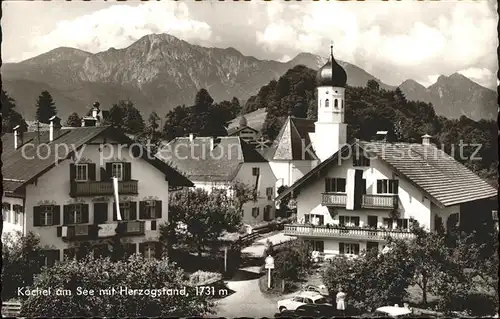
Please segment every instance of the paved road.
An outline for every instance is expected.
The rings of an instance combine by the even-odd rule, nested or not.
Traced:
[[[260,239],[250,246],[242,250],[242,254],[247,255],[249,259],[255,258],[258,264],[244,267],[239,269],[233,278],[227,282],[227,287],[235,292],[231,295],[219,301],[217,315],[218,316],[229,318],[240,317],[273,317],[277,311],[276,304],[277,300],[284,297],[271,297],[265,296],[261,293],[258,282],[260,268],[259,264],[263,263],[263,254],[266,247],[265,245],[268,238],[274,245],[294,238],[287,236],[280,233],[268,237]]]

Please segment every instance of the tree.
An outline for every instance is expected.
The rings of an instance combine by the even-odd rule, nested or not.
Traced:
[[[15,111],[16,106],[15,101],[12,97],[9,96],[7,92],[1,89],[1,101],[2,109],[1,107],[2,117],[2,132],[8,132],[8,133],[12,132],[13,128],[18,125],[22,125],[26,128],[26,123],[22,117],[19,113]]]
[[[311,251],[309,246],[303,240],[294,240],[287,242],[274,251],[275,271],[276,276],[281,279],[287,281],[296,281],[310,269],[312,264],[311,261]]]
[[[36,104],[36,119],[42,123],[48,124],[51,117],[57,114],[57,110],[53,99],[51,95],[48,91],[43,91],[38,98]]]
[[[145,127],[144,121],[140,112],[134,105],[132,101],[128,100],[121,100],[116,104],[114,104],[110,111],[110,121],[112,125],[122,128],[126,133],[133,134],[139,134],[143,132]]]
[[[231,194],[229,195],[233,198],[235,208],[238,213],[243,214],[243,208],[244,204],[251,201],[256,202],[258,197],[257,190],[244,183],[239,181],[234,181],[230,186]]]
[[[67,125],[70,127],[80,127],[81,125],[81,119],[79,115],[75,112],[72,112],[68,117],[67,121]]]
[[[33,276],[38,273],[42,266],[40,241],[38,237],[31,232],[24,236],[19,232],[14,233],[6,233],[3,239],[2,256],[2,272],[1,276],[2,282],[2,300],[7,300],[18,297],[17,291],[18,287],[24,287],[32,285],[33,281]]]
[[[202,189],[196,189],[173,193],[172,192],[169,204],[169,211],[172,217],[171,224],[175,229],[175,233],[179,244],[188,248],[194,248],[201,258],[205,246],[209,246],[212,243],[216,243],[221,235],[225,231],[230,232],[237,231],[241,224],[241,216],[234,207],[226,194],[216,191],[209,193]]]
[[[166,260],[146,259],[137,254],[127,260],[114,262],[109,259],[95,259],[91,257],[79,261],[75,259],[57,263],[49,269],[44,269],[32,288],[46,289],[50,287],[53,293],[47,295],[39,294],[25,297],[22,308],[22,316],[29,317],[140,317],[177,317],[194,316],[199,317],[213,313],[214,305],[207,296],[199,295],[190,286],[186,288],[186,294],[180,295],[168,293],[168,291],[182,291],[186,286],[183,270],[170,263]],[[66,289],[72,293],[68,296],[55,293],[55,289]],[[119,290],[127,288],[130,292],[136,289],[143,290],[142,294],[130,294]],[[76,292],[87,290],[87,295]],[[93,290],[93,294],[88,293]]]
[[[153,111],[150,115],[148,119],[148,131],[153,135],[155,134],[161,124],[159,124],[160,118],[157,113]]]

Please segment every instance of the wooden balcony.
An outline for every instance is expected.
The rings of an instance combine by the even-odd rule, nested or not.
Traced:
[[[122,221],[110,223],[101,224],[97,225],[98,227],[98,238],[103,238],[116,236],[118,232],[122,236],[144,235],[145,231],[145,221],[137,221]]]
[[[98,229],[97,229],[96,225],[92,225],[82,224],[84,225],[79,225],[59,226],[57,230],[58,234],[58,237],[62,237],[63,240],[89,240],[97,238],[97,233]]]
[[[112,181],[96,181],[80,182],[73,181],[71,184],[71,190],[70,194],[72,197],[85,196],[97,196],[112,195],[114,194],[113,183]],[[118,181],[118,190],[119,194],[134,195],[138,194],[138,180],[130,180],[128,181]]]
[[[404,230],[371,229],[354,228],[344,227],[332,227],[328,228],[325,226],[317,226],[293,224],[295,225],[284,225],[284,234],[290,236],[323,238],[350,239],[358,240],[377,241],[385,241],[389,237],[396,239],[409,239],[415,237],[411,232]]]
[[[347,198],[347,194],[343,193],[323,193],[322,196],[322,205],[327,206],[342,207],[346,207]]]
[[[383,209],[398,209],[398,194],[364,194],[362,197],[362,202],[361,204],[362,208]]]

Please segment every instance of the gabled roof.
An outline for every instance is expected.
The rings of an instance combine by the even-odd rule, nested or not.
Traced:
[[[44,131],[39,133],[33,132],[25,132],[23,135],[22,145],[26,146],[16,149],[14,147],[14,133],[7,133],[2,136],[2,141],[3,147],[2,160],[3,164],[2,169],[4,191],[12,192],[25,185],[46,172],[60,162],[71,157],[75,150],[79,149],[84,145],[100,135],[112,136],[119,141],[128,144],[134,143],[120,131],[118,129],[108,126],[93,127],[65,128],[60,130],[60,134],[51,142],[49,142],[49,131]],[[146,149],[141,152],[143,159],[147,161],[165,174],[168,181],[174,186],[194,186],[191,182],[174,169],[152,156],[148,156]],[[70,153],[64,154],[62,145],[66,145]],[[42,144],[48,145],[40,148],[37,155],[37,147]],[[62,158],[57,158],[57,153]]]
[[[232,181],[238,172],[243,163],[252,162],[267,162],[254,148],[253,146],[245,142],[238,136],[232,137],[222,137],[213,139],[213,149],[211,149],[211,137],[194,137],[192,141],[187,137],[178,137],[163,146],[158,152],[158,157],[166,162],[170,163],[194,181]]]
[[[236,127],[230,128],[227,130],[228,136],[231,136],[240,132],[245,129],[249,129],[255,132],[255,133],[259,133],[257,132],[259,131],[249,126],[243,126],[241,127]]]
[[[275,141],[271,147],[263,153],[268,160],[316,160],[314,149],[309,148],[310,152],[305,150],[307,146],[311,145],[311,141],[309,137],[309,133],[313,133],[315,131],[314,120],[301,118],[297,118],[289,116],[280,131]]]
[[[356,141],[343,147],[340,151],[348,154],[349,149],[355,145],[360,147],[369,158],[377,157],[390,167],[401,177],[405,178],[415,186],[421,190],[437,205],[441,207],[446,207],[459,204],[493,197],[499,194],[497,190],[463,165],[447,154],[433,145],[428,145],[405,143],[368,142]],[[277,201],[293,191],[298,191],[327,169],[338,163],[339,151],[314,168],[277,197]]]

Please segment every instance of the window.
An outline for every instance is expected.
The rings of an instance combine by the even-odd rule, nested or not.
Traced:
[[[150,218],[152,219],[156,217],[156,201],[150,200],[145,202],[145,212],[146,218]]]
[[[320,226],[324,225],[324,216],[322,215],[310,214],[306,214],[304,215],[306,223],[310,223],[316,226]]]
[[[53,266],[56,262],[60,261],[60,251],[58,250],[43,250],[42,253],[43,265],[49,267]]]
[[[366,157],[362,155],[356,154],[357,155],[353,156],[353,166],[358,167],[369,167],[370,165],[370,160]]]
[[[67,213],[66,218],[65,224],[79,224],[83,222],[83,208],[81,204],[72,204],[74,205],[69,205]]]
[[[308,298],[304,298],[304,302],[307,304],[312,304],[313,303],[312,299]]]
[[[324,252],[324,241],[316,240],[309,240],[311,241],[306,241],[306,242],[309,246],[311,250],[320,252]]]
[[[118,178],[118,180],[123,180],[123,163],[112,163],[112,176]]]
[[[377,193],[380,194],[398,194],[398,180],[391,180],[385,179],[383,180],[377,180]]]
[[[253,167],[252,170],[252,174],[253,176],[257,176],[260,175],[260,168],[258,167]]]
[[[339,216],[339,222],[340,226],[346,226],[351,227],[355,226],[358,227],[360,222],[360,217],[358,216]]]
[[[144,245],[144,258],[150,259],[148,258],[153,258],[155,257],[156,249],[156,245],[153,243],[148,243]]]
[[[325,192],[345,192],[346,190],[346,179],[344,178],[325,178]]]
[[[53,206],[41,206],[40,209],[41,209],[40,218],[40,226],[51,226],[53,223]]]
[[[253,207],[252,210],[252,215],[255,219],[256,218],[259,216],[259,207]]]
[[[383,224],[385,228],[392,229],[393,229],[394,220],[390,218],[384,218],[383,220]]]
[[[79,181],[87,181],[88,179],[88,165],[86,164],[76,164],[76,180]]]
[[[397,229],[407,229],[405,230],[409,229],[409,219],[398,219],[396,220],[397,224]]]
[[[358,255],[359,253],[359,244],[349,243],[339,243],[340,254]]]
[[[272,200],[273,192],[273,187],[268,187],[267,186],[266,191],[267,200]]]
[[[303,303],[304,298],[302,297],[294,297],[292,300],[295,302]]]
[[[124,203],[119,203],[120,211],[122,219],[123,220],[131,220],[131,214],[130,203],[128,202],[122,202]]]
[[[334,107],[337,108],[338,108],[338,101],[336,98],[334,101]]]
[[[367,251],[374,250],[378,252],[378,243],[376,242],[367,242],[367,249],[366,249]]]
[[[325,101],[325,107],[329,107],[329,101],[327,98]]]
[[[11,207],[9,203],[2,203],[2,211],[3,221],[6,221],[10,223],[11,215],[10,217]]]
[[[19,205],[13,205],[13,209],[14,213],[15,223],[20,225],[23,226],[24,219],[23,216],[23,206]]]

